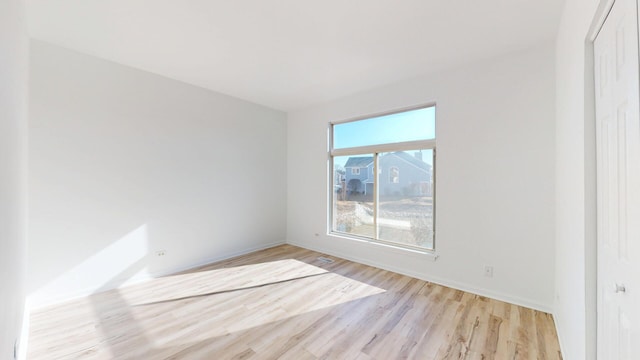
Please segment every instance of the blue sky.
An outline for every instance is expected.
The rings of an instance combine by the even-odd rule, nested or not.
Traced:
[[[334,125],[334,148],[342,148],[419,140],[431,139],[435,139],[435,106],[419,109],[377,117],[362,120]],[[336,165],[344,166],[350,156],[334,157]],[[430,152],[424,156],[424,161],[430,164]],[[407,153],[414,154],[413,150]],[[366,153],[361,156],[367,156]]]
[[[394,114],[371,118],[364,120],[338,124],[334,125],[334,149],[342,148],[400,142],[429,139],[435,139],[435,106],[425,108]]]

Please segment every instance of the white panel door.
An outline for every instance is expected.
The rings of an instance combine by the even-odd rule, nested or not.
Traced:
[[[640,359],[640,155],[639,78],[638,17],[636,0],[616,0],[594,44],[597,144],[598,278],[598,359],[606,360],[625,359]]]

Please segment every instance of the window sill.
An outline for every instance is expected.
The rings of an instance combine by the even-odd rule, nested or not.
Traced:
[[[335,232],[328,232],[328,236],[361,243],[375,247],[382,247],[387,251],[391,251],[395,253],[406,255],[412,255],[427,259],[431,261],[436,261],[439,257],[434,250],[424,249],[420,249],[412,247],[407,247],[397,244],[356,236]]]

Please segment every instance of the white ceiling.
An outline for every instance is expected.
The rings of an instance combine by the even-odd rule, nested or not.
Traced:
[[[32,37],[38,39],[285,111],[331,100],[372,88],[469,62],[489,58],[528,47],[554,38],[564,0],[326,0],[322,1],[286,0],[28,0],[29,32]]]

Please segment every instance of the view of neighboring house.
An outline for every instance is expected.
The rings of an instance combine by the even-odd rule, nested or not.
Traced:
[[[341,192],[345,186],[345,170],[342,168],[338,168],[340,169],[335,169],[334,174],[334,183],[333,181],[334,186],[334,190],[337,192]]]
[[[387,153],[379,156],[379,195],[384,196],[431,196],[432,166],[422,160],[422,152],[418,151],[413,155],[406,152],[399,152]],[[360,194],[369,195],[373,194],[374,172],[373,156],[349,157],[345,165],[345,181],[347,194]]]
[[[345,164],[345,182],[348,195],[349,194],[373,194],[373,156],[368,156],[366,157],[350,157]]]

